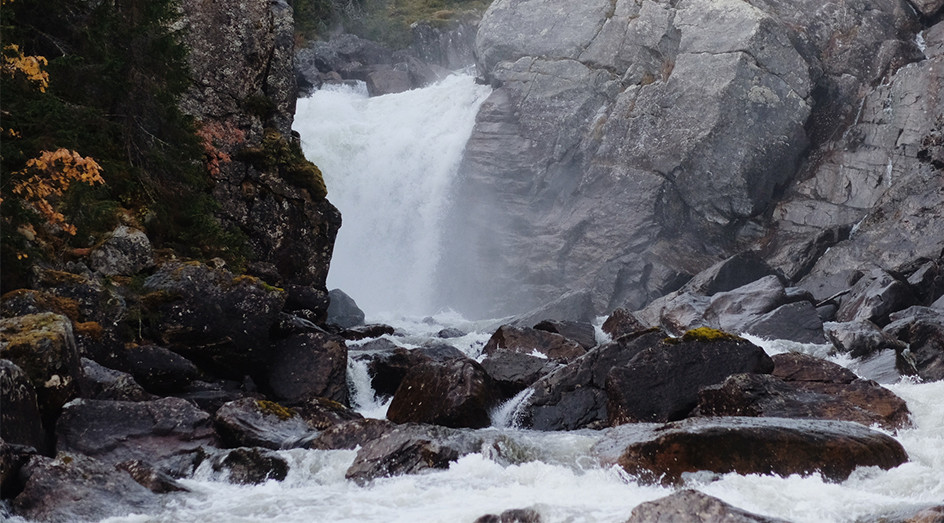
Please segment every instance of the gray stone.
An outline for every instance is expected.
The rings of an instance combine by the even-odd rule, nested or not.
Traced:
[[[327,311],[327,323],[337,325],[343,328],[351,328],[364,323],[365,315],[352,298],[339,289],[334,289],[329,292],[329,305]]]
[[[822,322],[813,304],[807,301],[800,301],[784,305],[750,322],[744,332],[768,339],[777,339],[795,341],[801,343],[808,343],[821,344],[826,342]]]
[[[47,451],[46,433],[43,428],[34,388],[27,375],[18,367],[8,360],[0,359],[0,402],[3,406],[0,410],[0,439],[7,444],[30,446],[40,451]],[[6,482],[5,474],[2,482]]]
[[[837,322],[847,322],[861,320],[867,320],[880,325],[887,325],[889,313],[903,309],[915,303],[915,298],[907,284],[880,270],[874,270],[861,278],[843,298],[836,315]]]
[[[643,503],[634,508],[626,523],[654,523],[672,521],[688,521],[695,522],[722,521],[726,523],[785,523],[786,520],[762,516],[748,512],[733,506],[719,499],[691,489],[684,489],[657,500]]]
[[[827,335],[837,350],[847,353],[856,358],[861,358],[886,349],[893,349],[899,351],[906,349],[906,345],[893,336],[885,332],[879,327],[867,319],[843,323],[835,322],[824,323],[824,329]]]
[[[335,336],[316,332],[308,332],[294,335],[276,343],[272,351],[272,357],[268,365],[266,381],[277,398],[288,401],[298,401],[310,396],[321,396],[338,402],[344,405],[348,405],[348,389],[346,377],[348,351],[343,339]]]
[[[109,235],[101,245],[93,250],[90,255],[90,264],[92,269],[105,276],[126,275],[133,275],[143,270],[154,266],[153,252],[150,241],[144,232],[125,226],[119,226]]]
[[[90,359],[82,358],[83,377],[80,381],[80,389],[83,398],[102,400],[135,401],[146,401],[158,398],[144,390],[131,374],[105,367]]]
[[[262,447],[275,450],[303,447],[317,435],[316,431],[292,409],[287,408],[270,401],[245,398],[224,404],[213,416],[215,426],[223,445],[230,447]]]
[[[411,82],[409,72],[391,68],[378,68],[368,73],[366,81],[368,92],[371,96],[378,96],[388,94],[393,94],[403,92],[413,88],[413,83]]]

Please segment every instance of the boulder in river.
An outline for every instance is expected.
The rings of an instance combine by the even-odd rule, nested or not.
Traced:
[[[224,404],[213,416],[214,423],[222,444],[229,447],[262,447],[275,450],[301,447],[317,434],[297,412],[271,401],[245,398]]]
[[[665,497],[652,501],[643,503],[634,508],[629,519],[624,523],[651,523],[681,521],[694,522],[757,523],[787,523],[779,518],[771,518],[748,512],[733,506],[719,499],[692,489],[683,489]]]
[[[348,350],[343,339],[332,335],[319,332],[306,332],[293,335],[275,343],[265,381],[279,400],[296,401],[312,396],[320,396],[348,405],[347,366]]]
[[[673,484],[682,482],[684,473],[702,471],[721,473],[793,475],[819,473],[828,480],[839,481],[846,479],[858,466],[877,466],[883,469],[894,468],[909,459],[902,445],[889,436],[852,422],[817,420],[791,420],[776,418],[723,417],[719,418],[692,418],[658,427],[641,430],[627,425],[628,442],[617,461],[623,469],[645,481]]]

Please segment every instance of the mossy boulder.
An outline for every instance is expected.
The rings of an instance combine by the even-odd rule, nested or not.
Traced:
[[[0,357],[10,360],[25,372],[36,392],[39,407],[46,429],[50,430],[63,405],[78,395],[78,382],[82,374],[80,358],[73,334],[72,323],[67,317],[53,313],[41,313],[17,317],[0,319]]]
[[[316,435],[316,431],[294,410],[271,401],[252,398],[243,398],[223,405],[214,416],[214,423],[224,445],[231,447],[260,447],[276,450],[302,446]]]

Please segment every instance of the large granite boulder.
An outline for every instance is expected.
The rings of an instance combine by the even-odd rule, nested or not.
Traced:
[[[185,356],[206,371],[218,376],[240,379],[245,375],[258,376],[269,356],[270,331],[285,303],[285,293],[252,276],[236,276],[225,269],[219,269],[195,262],[165,264],[154,274],[145,280],[143,299],[153,317],[152,330],[159,341],[168,348]]]
[[[501,397],[498,385],[476,361],[465,357],[441,362],[426,362],[410,369],[404,377],[394,396],[387,412],[387,418],[397,423],[417,422],[453,427],[483,428],[491,424],[490,411],[499,401]]]
[[[92,269],[105,276],[128,275],[134,275],[154,265],[153,250],[149,239],[143,231],[122,225],[113,230],[103,243],[90,252],[89,261]]]
[[[618,432],[610,434],[624,447],[616,463],[630,473],[650,482],[679,483],[686,472],[709,471],[720,473],[735,472],[742,474],[808,475],[819,472],[826,480],[843,481],[858,466],[874,466],[889,469],[908,461],[908,457],[902,445],[889,436],[852,422],[813,420],[790,420],[778,418],[756,418],[727,417],[723,418],[692,418],[662,426],[637,428],[629,424],[622,441]]]
[[[489,356],[502,352],[513,352],[523,354],[534,354],[565,363],[569,362],[586,353],[585,347],[574,341],[554,332],[544,330],[516,327],[509,325],[503,325],[494,333],[483,348],[483,353]]]
[[[0,357],[11,362],[21,369],[28,378],[35,392],[40,415],[47,432],[52,432],[56,418],[64,405],[79,394],[79,381],[82,375],[80,358],[73,334],[72,323],[67,317],[52,313],[40,313],[23,316],[0,319]]]
[[[944,311],[923,307],[911,307],[890,315],[891,323],[884,328],[885,332],[908,344],[907,348],[896,352],[898,369],[902,374],[915,375],[926,381],[935,381],[944,379]]]
[[[278,341],[274,346],[265,381],[278,399],[289,401],[297,401],[312,396],[319,396],[331,399],[345,405],[348,405],[347,366],[348,351],[343,339],[335,336],[319,332],[306,332]]]
[[[57,450],[83,454],[111,464],[133,459],[155,464],[165,458],[206,446],[215,445],[217,438],[210,416],[185,400],[177,398],[164,398],[159,400],[134,402],[77,399],[65,407],[56,427]]]
[[[388,340],[378,340],[350,350],[353,359],[367,362],[367,369],[371,379],[371,385],[377,395],[383,397],[393,396],[403,379],[410,369],[427,362],[445,362],[451,360],[465,358],[465,354],[456,348],[448,345],[438,345],[408,349],[397,346]]]
[[[29,446],[41,451],[47,451],[46,433],[43,428],[34,388],[28,376],[17,366],[8,360],[0,359],[0,403],[2,407],[0,411],[0,440],[8,444]]]

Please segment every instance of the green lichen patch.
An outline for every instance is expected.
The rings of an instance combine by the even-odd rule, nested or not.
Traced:
[[[705,342],[728,341],[743,341],[743,339],[735,335],[719,330],[706,327],[700,327],[685,332],[681,338],[684,341],[700,341]]]
[[[257,400],[256,403],[259,410],[265,414],[270,414],[275,416],[284,421],[289,419],[297,415],[295,411],[289,408],[287,408],[274,402],[266,400]]]
[[[254,147],[248,147],[236,154],[238,158],[251,164],[257,169],[264,172],[277,172],[279,176],[292,185],[307,190],[312,199],[319,200],[326,197],[327,191],[320,169],[305,158],[300,145],[296,140],[288,140],[280,133],[273,129],[266,129],[261,145]]]

